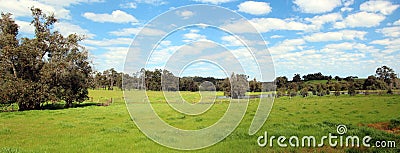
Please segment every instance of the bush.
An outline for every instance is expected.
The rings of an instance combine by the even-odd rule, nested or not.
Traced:
[[[396,118],[398,119],[391,119],[390,121],[389,128],[392,129],[400,126],[400,118]]]

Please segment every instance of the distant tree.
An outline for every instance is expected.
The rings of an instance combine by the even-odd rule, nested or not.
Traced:
[[[329,80],[333,78],[330,76],[325,76],[320,72],[317,73],[304,75],[303,78],[304,81],[315,80]]]
[[[326,88],[325,84],[322,84],[320,83],[316,85],[316,89],[318,97],[319,96],[324,96],[326,94],[325,89],[326,91],[325,87]]]
[[[228,96],[234,99],[241,98],[239,97],[245,96],[245,94],[248,89],[249,85],[247,79],[248,78],[246,75],[242,74],[238,74],[232,73],[230,77],[224,80],[224,95],[227,96]]]
[[[258,82],[255,77],[254,79],[249,82],[249,88],[250,92],[260,92],[262,87],[262,86],[261,82]]]
[[[294,82],[300,82],[301,81],[301,77],[300,74],[295,74],[292,80]]]
[[[376,80],[378,79],[374,76],[368,76],[368,78],[364,81],[363,88],[366,90],[375,90],[377,89],[376,84]]]
[[[339,96],[340,94],[341,88],[341,84],[337,82],[334,84],[335,94],[334,92],[335,96]]]
[[[349,81],[353,81],[359,77],[356,76],[349,76],[345,78],[342,80]]]
[[[231,80],[231,97],[235,99],[239,98],[243,96],[245,96],[245,94],[248,89],[249,84],[248,86],[247,76],[243,74],[234,74],[233,72],[230,78]]]
[[[162,90],[165,91],[178,91],[179,89],[179,78],[175,76],[170,72],[167,70],[163,70],[162,73]]]
[[[197,82],[194,82],[193,78],[187,77],[183,77],[185,78],[180,79],[179,84],[180,82],[179,86],[181,91],[190,91],[195,92],[193,91],[198,91],[198,89],[199,89],[197,84],[195,83]]]
[[[376,73],[376,75],[378,78],[386,83],[388,87],[388,93],[392,93],[392,89],[393,87],[395,82],[397,82],[397,77],[394,71],[394,70],[387,66],[381,66],[383,67],[377,68]]]
[[[308,95],[308,90],[310,90],[306,87],[305,87],[301,89],[300,93],[302,96],[303,97],[307,97]]]
[[[224,92],[224,96],[226,96],[230,97],[231,95],[231,84],[229,78],[227,78],[223,80],[221,84],[221,88],[222,88]]]
[[[335,76],[334,79],[338,81],[341,81],[343,79],[338,76]]]
[[[293,89],[288,89],[287,94],[291,97],[295,97],[297,95],[297,91],[296,91]]]
[[[277,97],[280,97],[285,96],[286,91],[285,88],[278,88],[277,91]]]
[[[286,88],[288,80],[286,76],[280,76],[282,77],[277,77],[275,80],[275,82],[277,86],[277,88]]]
[[[356,89],[353,81],[350,81],[348,84],[348,94],[351,96],[353,96],[357,93],[355,91]]]

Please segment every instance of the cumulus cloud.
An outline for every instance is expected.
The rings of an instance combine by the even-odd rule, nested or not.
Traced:
[[[238,5],[239,10],[238,11],[254,15],[264,15],[269,13],[273,10],[272,9],[269,4],[270,3],[262,2],[251,1],[247,1]]]
[[[289,19],[269,18],[254,18],[250,20],[249,19],[250,24],[246,21],[241,20],[236,22],[227,24],[222,26],[222,28],[231,30],[232,32],[243,33],[256,33],[257,31],[253,30],[253,27],[257,29],[258,31],[262,33],[271,31],[276,30],[284,30],[305,31],[311,31],[316,30],[319,28],[316,26],[311,24],[307,24],[300,22],[296,21],[293,19]]]
[[[54,13],[54,14],[57,18],[64,19],[69,19],[71,18],[70,11],[66,9],[59,5],[56,5],[56,6],[44,3],[45,2],[26,0],[5,0],[7,1],[2,1],[0,4],[0,10],[3,12],[10,12],[16,17],[26,17],[31,16],[31,13],[30,8],[33,6],[37,8],[41,8],[44,13],[50,14]],[[44,1],[47,2],[49,1]]]
[[[234,1],[235,0],[192,0],[196,2],[206,3],[217,4],[226,3]]]
[[[368,33],[364,31],[350,30],[340,30],[342,31],[331,32],[327,32],[325,33],[321,32],[315,33],[311,35],[307,36],[304,37],[305,40],[309,42],[318,42],[331,41],[350,40],[358,39],[360,40],[364,40],[364,36]]]
[[[331,14],[326,14],[318,16],[315,16],[311,18],[305,18],[305,21],[309,21],[310,22],[317,27],[319,28],[317,29],[321,29],[324,24],[329,23],[333,23],[335,22],[343,19],[341,14],[339,13],[329,13]]]
[[[30,22],[23,21],[17,20],[15,20],[16,23],[19,27],[19,31],[26,34],[34,34],[35,29],[34,26],[32,26]]]
[[[167,4],[167,2],[163,0],[135,0],[136,3],[141,3],[153,5],[158,6]]]
[[[400,26],[395,26],[397,27],[386,27],[381,29],[377,29],[376,32],[381,33],[385,36],[388,37],[399,37],[400,35]]]
[[[352,14],[346,17],[343,21],[339,22],[336,22],[334,25],[335,28],[339,28],[354,27],[371,27],[378,26],[386,17],[383,15],[374,13],[362,12],[357,12],[359,13]]]
[[[200,31],[198,30],[193,29],[191,30],[190,31],[190,32],[183,35],[183,40],[184,38],[183,42],[199,41],[207,40],[205,35],[202,35],[198,33]]]
[[[393,21],[393,25],[400,25],[400,19],[398,20],[394,22]]]
[[[380,13],[384,15],[389,15],[400,6],[398,5],[394,5],[389,1],[367,1],[360,5],[360,10],[363,11],[371,12],[376,13]]]
[[[184,19],[188,19],[194,15],[195,14],[191,11],[186,10],[184,11],[177,11],[176,14],[180,16]]]
[[[129,3],[120,4],[120,7],[125,8],[136,9],[137,8],[137,4],[133,2],[127,2]]]
[[[283,38],[285,36],[279,35],[273,35],[269,37],[273,39],[279,38]]]
[[[270,53],[273,55],[278,55],[287,54],[285,53],[293,51],[298,50],[303,50],[305,42],[303,39],[287,39],[269,48]]]
[[[121,23],[135,23],[139,21],[133,16],[123,11],[119,10],[115,10],[110,14],[105,14],[107,13],[102,14],[98,14],[90,12],[87,12],[83,14],[84,17],[88,19],[96,22],[100,22],[102,23],[106,22]]]
[[[294,0],[293,2],[297,7],[298,10],[304,13],[312,13],[314,14],[319,13],[323,13],[330,12],[335,8],[341,5],[341,0]]]
[[[91,33],[89,30],[81,28],[80,26],[67,22],[63,21],[61,22],[56,22],[54,25],[54,29],[58,31],[65,36],[68,36],[70,34],[76,34],[81,36],[85,36],[86,37],[91,38],[95,36],[95,34]]]

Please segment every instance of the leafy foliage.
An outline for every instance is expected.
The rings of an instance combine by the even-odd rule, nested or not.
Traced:
[[[0,74],[1,72],[0,101],[3,103],[17,103],[20,110],[40,109],[42,103],[49,101],[57,101],[64,100],[67,107],[71,106],[73,101],[81,102],[87,99],[89,81],[88,79],[92,70],[87,59],[87,51],[77,43],[82,40],[82,37],[72,34],[66,37],[62,35],[57,31],[52,31],[52,25],[58,20],[52,15],[48,16],[37,8],[31,8],[33,20],[31,23],[35,28],[35,34],[34,38],[17,38],[18,32],[18,26],[8,13],[6,14],[2,13],[2,18],[0,21],[1,34],[0,32]]]

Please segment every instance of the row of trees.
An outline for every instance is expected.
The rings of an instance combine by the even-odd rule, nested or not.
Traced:
[[[37,8],[31,8],[32,15],[33,19],[31,23],[35,29],[35,34],[33,38],[18,38],[18,26],[12,18],[10,13],[2,13],[0,21],[0,103],[4,104],[17,103],[20,110],[40,109],[42,103],[50,101],[65,101],[65,107],[70,107],[74,101],[81,102],[87,99],[90,74],[92,70],[87,59],[88,55],[86,50],[77,43],[83,39],[74,33],[65,37],[57,31],[53,31],[52,28],[57,19],[52,15],[47,15]]]
[[[94,80],[93,87],[108,89],[113,89],[113,85],[122,88],[122,76],[124,76],[125,85],[124,89],[132,89],[136,87],[140,84],[140,78],[143,78],[144,86],[139,88],[144,89],[158,91],[162,90],[173,91],[188,91],[209,90],[215,89],[209,87],[201,87],[201,83],[206,81],[214,84],[217,91],[223,91],[228,96],[239,97],[245,94],[231,95],[234,91],[231,91],[231,82],[237,81],[237,78],[241,78],[240,80],[247,80],[244,83],[248,83],[248,88],[242,87],[241,89],[249,92],[272,91],[276,86],[278,96],[287,95],[293,96],[299,94],[303,96],[307,96],[309,92],[315,95],[323,96],[334,92],[335,95],[340,95],[343,91],[347,91],[349,95],[354,95],[357,90],[388,90],[388,93],[392,93],[392,89],[399,88],[400,84],[393,70],[385,65],[376,70],[376,74],[370,76],[366,79],[357,79],[357,76],[350,76],[343,78],[336,76],[334,78],[317,73],[304,75],[302,80],[299,74],[295,74],[290,82],[286,76],[277,77],[273,83],[269,82],[260,82],[255,79],[247,81],[248,78],[244,75],[233,75],[229,78],[221,79],[217,79],[213,77],[201,77],[197,76],[193,77],[184,77],[180,78],[175,76],[167,70],[155,69],[154,71],[142,69],[141,71],[132,75],[133,76],[117,72],[113,69],[106,70],[102,73],[97,73],[92,80]],[[323,83],[313,82],[313,79],[318,80],[327,80]],[[135,86],[132,84],[136,82]]]
[[[303,96],[307,96],[310,91],[312,94],[321,96],[329,94],[333,91],[335,95],[339,95],[344,92],[340,91],[347,91],[347,93],[351,95],[355,95],[356,90],[386,90],[389,94],[393,93],[393,89],[400,89],[400,83],[393,69],[386,66],[384,66],[377,68],[375,75],[371,75],[366,79],[357,79],[357,76],[349,76],[345,78],[341,78],[337,76],[333,79],[329,76],[325,76],[320,73],[310,74],[303,76],[304,80],[300,79],[300,74],[295,74],[291,82],[284,76],[275,78],[275,82],[277,87],[277,92],[278,96],[286,95],[293,96],[300,94]],[[326,83],[318,83],[306,82],[311,78],[318,80],[327,80]],[[327,79],[321,79],[325,77]]]
[[[157,91],[163,90],[164,91],[190,91],[209,90],[224,91],[225,95],[230,97],[237,98],[241,96],[244,96],[246,91],[248,90],[249,82],[247,81],[248,77],[242,74],[234,74],[233,72],[230,78],[221,79],[217,79],[213,77],[202,77],[198,76],[192,77],[177,77],[167,70],[155,69],[154,71],[142,69],[141,71],[133,74],[132,76],[128,75],[124,75],[124,84],[123,89],[127,90],[136,89],[143,89]],[[255,80],[250,81],[250,88],[255,91],[261,91],[261,83]],[[204,82],[209,82],[205,85]]]

